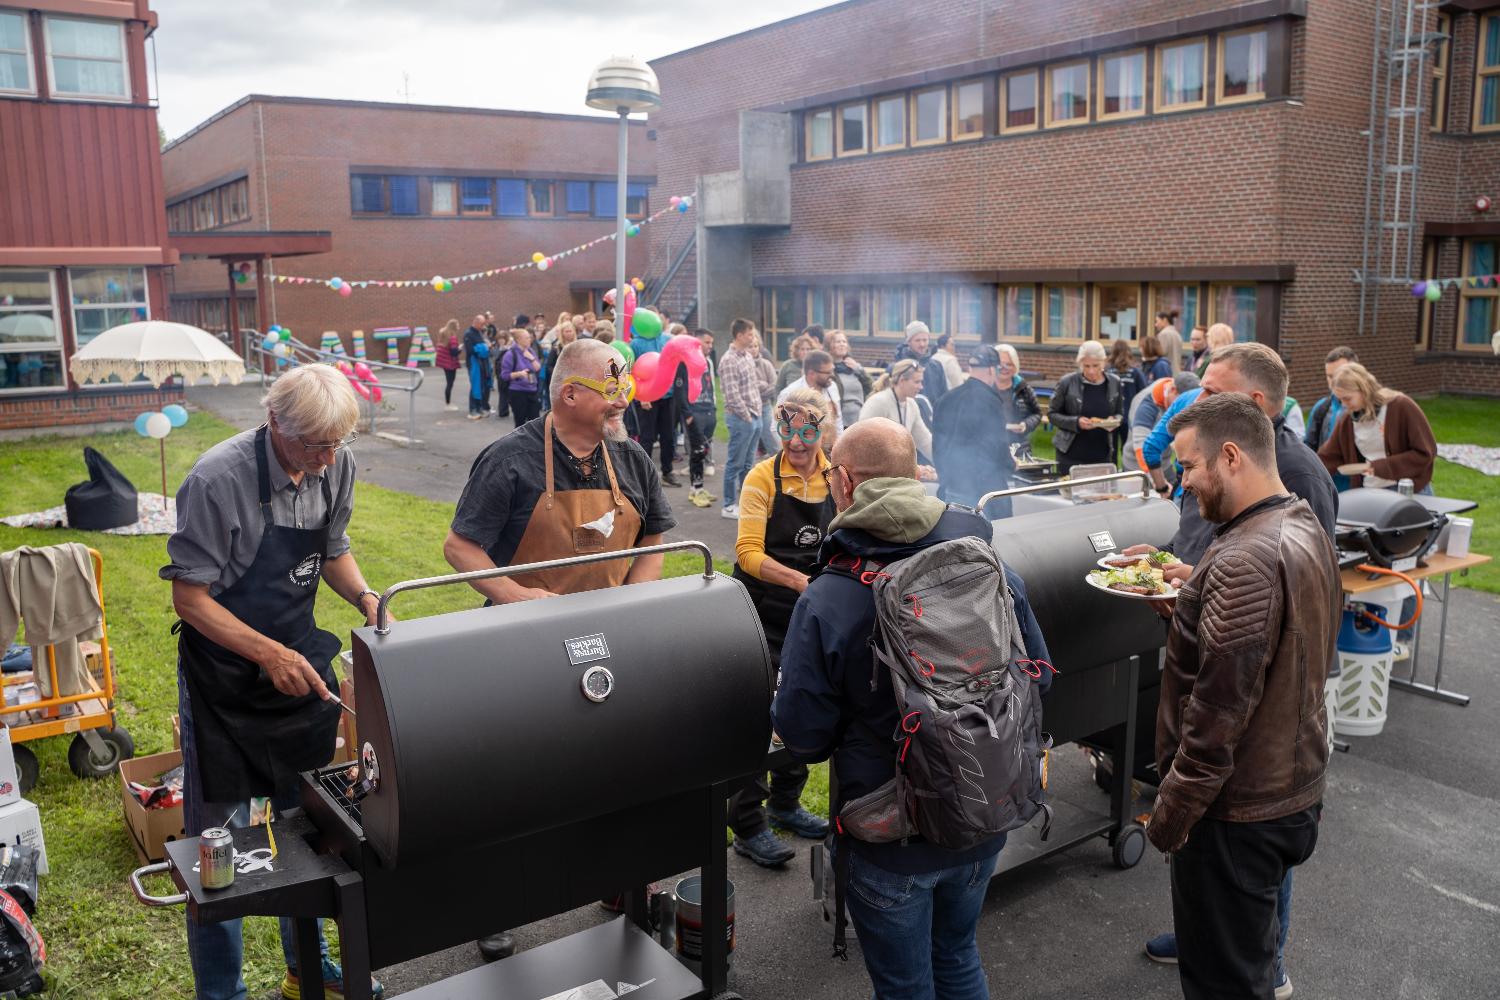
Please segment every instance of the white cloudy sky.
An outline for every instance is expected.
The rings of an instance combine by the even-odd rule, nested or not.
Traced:
[[[590,71],[601,60],[619,52],[649,59],[829,4],[832,0],[760,0],[752,5],[720,0],[652,0],[634,5],[589,0],[378,0],[152,0],[161,22],[155,36],[161,126],[172,139],[248,93],[390,101],[402,101],[409,86],[411,102],[589,114],[582,101]]]

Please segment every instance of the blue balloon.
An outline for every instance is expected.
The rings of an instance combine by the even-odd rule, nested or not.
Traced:
[[[275,335],[269,335],[262,339],[261,345],[263,349],[269,351],[273,349],[279,341],[279,337]]]
[[[188,421],[189,414],[184,407],[178,404],[170,404],[163,407],[161,412],[168,418],[173,428],[179,428],[185,425]]]
[[[281,327],[277,324],[272,324],[269,331],[272,334],[279,334]]]
[[[150,412],[143,412],[137,416],[134,422],[134,429],[140,436],[145,437],[149,436],[146,425],[148,420],[153,414]]]

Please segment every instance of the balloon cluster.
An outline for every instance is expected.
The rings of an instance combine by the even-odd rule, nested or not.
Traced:
[[[352,295],[353,287],[350,283],[345,282],[339,277],[335,276],[329,280],[328,287],[338,292],[341,297],[347,298]]]
[[[291,342],[292,334],[290,329],[273,323],[268,333],[261,342],[262,349],[275,355],[278,367],[284,366],[292,355],[293,349]]]
[[[245,261],[239,264],[237,268],[233,273],[233,277],[236,283],[240,284],[244,284],[249,281],[251,275],[252,267],[251,262]]]
[[[185,408],[178,404],[169,404],[157,412],[141,412],[134,421],[134,428],[139,435],[155,439],[165,439],[172,429],[181,427],[186,424],[189,415]]]
[[[452,280],[447,279],[440,275],[434,275],[430,281],[431,286],[435,291],[440,292],[451,291],[454,285]]]
[[[1442,296],[1442,289],[1440,284],[1435,282],[1418,281],[1410,288],[1413,296],[1431,302],[1439,301]]]
[[[352,365],[347,361],[341,360],[336,363],[336,368],[348,378],[354,390],[364,399],[377,403],[382,401],[383,395],[378,378],[364,361],[356,361]]]
[[[632,371],[636,384],[636,398],[648,402],[654,402],[670,390],[679,364],[687,366],[689,402],[696,402],[701,394],[702,377],[708,365],[698,342],[692,335],[680,334],[669,339],[660,352],[653,352],[636,357]],[[636,312],[637,323],[643,313],[655,316],[648,309]]]
[[[691,196],[672,196],[669,201],[670,207],[680,214],[684,214],[692,208],[693,201]]]

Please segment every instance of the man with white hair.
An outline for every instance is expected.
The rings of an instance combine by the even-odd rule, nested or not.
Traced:
[[[360,408],[347,378],[328,364],[300,366],[279,377],[264,397],[267,422],[223,441],[201,455],[177,492],[177,530],[167,541],[168,562],[159,575],[172,583],[172,601],[179,617],[179,708],[184,767],[184,819],[192,834],[219,825],[249,826],[251,797],[268,796],[277,811],[298,806],[297,774],[331,761],[340,714],[331,662],[342,646],[338,636],[318,628],[313,611],[320,580],[357,609],[365,623],[374,623],[379,596],[368,586],[351,551],[347,530],[352,511],[355,464],[349,449]],[[198,927],[190,916],[186,924],[189,952],[199,1000],[227,1000],[247,995],[241,971],[243,946],[239,919]],[[282,994],[296,997],[300,989],[291,920],[280,921],[286,969]],[[330,961],[320,932],[322,980],[342,995],[342,970]]]

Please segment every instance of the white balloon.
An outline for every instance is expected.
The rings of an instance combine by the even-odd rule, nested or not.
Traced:
[[[149,415],[145,423],[147,435],[152,438],[160,439],[167,437],[172,429],[170,419],[163,413],[157,412]]]

